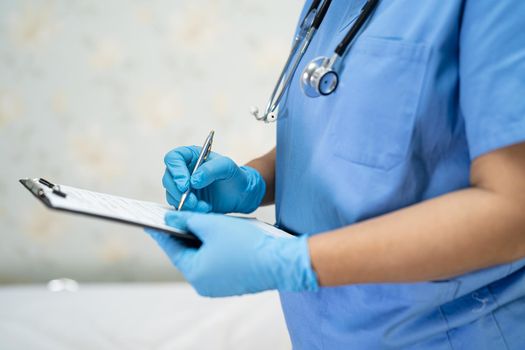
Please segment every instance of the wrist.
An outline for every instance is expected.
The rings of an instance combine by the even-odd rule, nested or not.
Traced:
[[[285,238],[279,239],[276,243],[280,245],[279,250],[280,254],[275,255],[278,260],[275,265],[278,270],[277,289],[281,291],[303,292],[304,291],[317,291],[319,287],[317,276],[312,267],[309,251],[308,242],[308,237],[306,235],[296,238]]]

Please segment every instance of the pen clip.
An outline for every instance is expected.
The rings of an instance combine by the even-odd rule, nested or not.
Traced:
[[[206,161],[208,157],[211,152],[213,141],[215,131],[213,129],[209,134],[207,138],[203,147],[205,147],[205,148],[204,152],[202,161]]]
[[[208,157],[211,152],[211,145],[208,145],[206,148],[205,153],[203,157],[203,161],[206,161]]]
[[[38,181],[40,183],[48,187],[48,188],[52,189],[53,194],[57,195],[64,198],[68,195],[62,191],[61,190],[59,185],[56,185],[50,182],[45,179],[41,178],[39,178]]]

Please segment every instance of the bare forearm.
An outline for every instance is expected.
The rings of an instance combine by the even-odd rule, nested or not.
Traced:
[[[441,279],[490,266],[509,262],[525,256],[525,217],[522,205],[498,194],[483,189],[471,188],[427,201],[411,207],[335,231],[310,238],[310,250],[313,264],[322,285],[335,285],[357,283],[405,282]]]
[[[525,160],[525,142],[494,151],[476,159],[471,166],[471,188],[451,193],[363,222],[310,238],[310,251],[313,265],[322,285],[335,285],[357,283],[405,282],[441,279],[471,271],[516,260],[525,256]]]
[[[274,147],[272,150],[264,155],[249,162],[246,165],[250,166],[258,170],[261,175],[264,179],[266,184],[266,192],[261,205],[269,205],[274,203],[275,181],[275,166],[276,150]]]

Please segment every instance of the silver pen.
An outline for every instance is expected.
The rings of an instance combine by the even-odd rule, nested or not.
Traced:
[[[213,143],[214,131],[212,130],[209,134],[204,143],[201,150],[194,168],[191,174],[192,175],[194,174],[200,165],[205,162],[211,151],[212,143]],[[190,186],[186,192],[182,194],[177,210],[180,211],[184,204],[190,192],[191,187]]]

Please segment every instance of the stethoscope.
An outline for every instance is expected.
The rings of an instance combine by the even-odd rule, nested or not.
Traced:
[[[255,106],[251,112],[256,119],[265,122],[272,122],[278,119],[278,108],[283,97],[290,84],[299,64],[324,18],[332,1],[328,0],[314,0],[300,25],[296,35],[289,55],[281,73],[273,90],[263,115],[259,115],[259,109]],[[304,68],[300,80],[302,91],[309,97],[327,96],[335,92],[339,84],[338,70],[341,59],[354,39],[380,0],[367,0],[354,23],[341,41],[336,47],[331,57],[324,56],[314,59]]]

